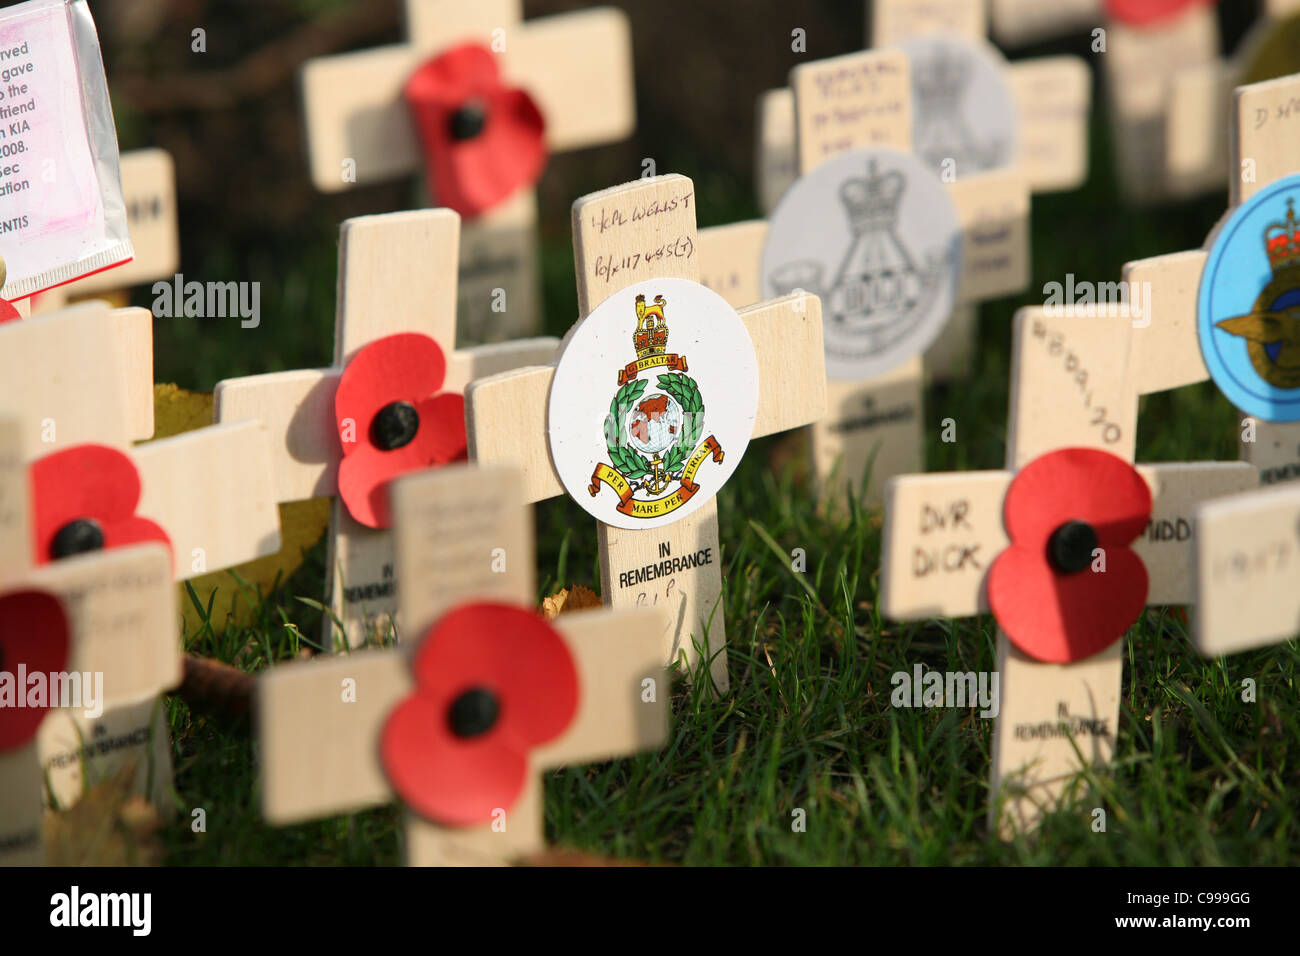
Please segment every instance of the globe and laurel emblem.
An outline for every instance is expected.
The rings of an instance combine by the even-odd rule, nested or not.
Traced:
[[[587,491],[595,498],[605,484],[619,495],[618,512],[634,517],[657,518],[676,510],[700,489],[695,480],[699,468],[709,459],[721,463],[724,451],[714,436],[704,438],[705,408],[698,384],[688,373],[686,356],[667,352],[669,330],[665,314],[666,299],[658,294],[649,305],[639,293],[634,301],[638,323],[632,335],[636,359],[618,371],[618,384],[605,421],[605,440],[610,462],[597,465]],[[654,377],[640,377],[650,371]]]

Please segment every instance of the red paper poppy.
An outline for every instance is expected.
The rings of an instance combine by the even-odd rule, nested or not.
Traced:
[[[29,469],[33,492],[35,562],[41,564],[80,552],[119,547],[150,541],[170,542],[165,530],[153,521],[134,514],[142,491],[139,475],[130,458],[116,449],[102,445],[84,444],[50,454],[36,461]]]
[[[1150,26],[1171,19],[1193,7],[1211,5],[1218,0],[1107,0],[1107,10],[1110,17],[1119,22],[1136,26]]]
[[[426,634],[413,659],[415,690],[389,713],[382,732],[380,749],[383,766],[396,792],[409,807],[423,817],[447,826],[468,826],[491,819],[494,809],[510,809],[524,788],[529,770],[528,751],[557,737],[569,726],[578,711],[579,677],[568,647],[558,632],[535,612],[504,604],[474,602],[447,613]]]
[[[10,301],[0,298],[0,324],[15,320],[21,319],[22,317],[18,310]]]
[[[16,749],[31,740],[49,708],[50,702],[48,692],[42,706],[28,706],[27,687],[17,681],[20,665],[26,674],[50,674],[65,671],[70,650],[68,623],[60,601],[50,593],[34,590],[19,590],[0,595],[0,673],[10,675],[3,680],[13,681],[14,699],[0,706],[0,753]]]
[[[1070,448],[1044,455],[1020,470],[1010,485],[1004,503],[1004,524],[1012,543],[996,558],[988,577],[988,599],[996,619],[1013,644],[1036,660],[1059,663],[1081,660],[1099,652],[1121,637],[1145,607],[1149,581],[1144,565],[1130,546],[1150,520],[1152,501],[1148,485],[1130,464],[1108,453],[1092,449]]]
[[[402,333],[382,338],[360,350],[343,371],[335,397],[336,422],[344,455],[338,474],[339,493],[353,518],[368,527],[388,527],[391,522],[387,492],[387,483],[403,474],[468,458],[463,396],[455,393],[438,393],[445,379],[446,362],[441,347],[430,337],[416,333]]]
[[[465,44],[446,51],[421,65],[407,80],[403,93],[423,148],[430,191],[440,205],[451,208],[467,218],[476,217],[539,179],[547,160],[544,119],[538,106],[525,91],[506,87],[501,81],[497,58],[487,47],[476,44]]]

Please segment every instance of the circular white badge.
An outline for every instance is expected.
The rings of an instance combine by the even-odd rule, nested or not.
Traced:
[[[952,36],[937,34],[913,38],[898,45],[909,55],[913,97],[913,152],[923,159],[932,172],[946,182],[973,173],[1004,167],[1015,162],[1018,139],[1018,106],[1004,73],[1006,63],[994,48]]]
[[[732,474],[743,456],[753,430],[758,404],[757,359],[747,331],[736,311],[719,295],[694,281],[672,278],[643,281],[614,294],[577,325],[564,340],[549,396],[548,429],[552,461],[568,494],[598,520],[621,528],[642,529],[666,526],[692,513],[711,498]]]
[[[850,151],[820,165],[789,188],[773,214],[761,264],[765,297],[774,297],[802,290],[821,298],[827,375],[834,380],[859,381],[883,375],[920,353],[934,341],[953,311],[960,272],[961,233],[956,210],[941,181],[915,156],[885,147]]]

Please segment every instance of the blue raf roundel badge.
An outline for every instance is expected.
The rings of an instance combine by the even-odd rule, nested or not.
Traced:
[[[1198,302],[1198,334],[1203,360],[1219,389],[1243,412],[1269,422],[1300,421],[1300,228],[1293,205],[1300,196],[1300,175],[1293,175],[1274,183],[1241,205],[1226,221],[1213,244],[1201,279]]]

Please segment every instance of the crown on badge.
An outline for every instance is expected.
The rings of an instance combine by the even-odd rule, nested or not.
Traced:
[[[1269,260],[1273,270],[1300,264],[1300,233],[1294,211],[1294,199],[1288,199],[1286,216],[1284,222],[1275,222],[1266,227],[1264,234],[1264,242]]]
[[[914,69],[914,79],[917,96],[932,107],[944,102],[955,105],[962,98],[970,72],[969,62],[941,48]]]
[[[840,188],[841,199],[848,211],[852,226],[856,232],[887,227],[897,218],[899,205],[905,184],[903,175],[896,171],[881,175],[876,173],[876,164],[873,160],[869,165],[867,178],[847,180]]]
[[[639,322],[633,335],[634,345],[638,358],[665,354],[668,336],[668,328],[664,312],[666,301],[662,295],[656,295],[651,306],[645,306],[645,295],[637,294],[635,301],[636,312]]]

